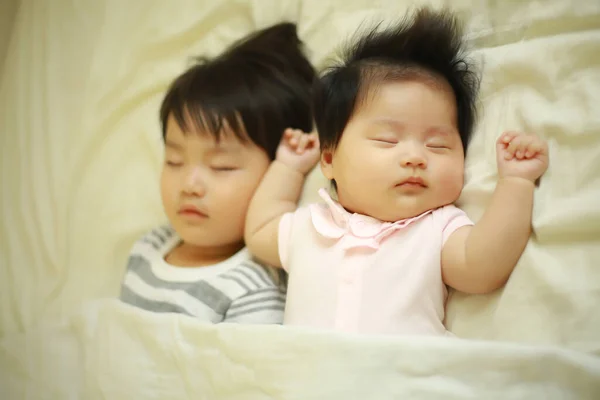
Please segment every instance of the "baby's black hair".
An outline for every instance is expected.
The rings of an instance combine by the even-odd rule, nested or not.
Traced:
[[[242,141],[250,140],[265,150],[270,158],[274,159],[277,147],[285,129],[289,127],[308,132],[312,131],[311,88],[316,75],[314,68],[303,52],[303,45],[297,35],[296,24],[283,22],[256,32],[238,41],[220,55],[212,59],[201,57],[198,62],[173,81],[164,98],[160,111],[163,140],[165,139],[168,119],[171,114],[185,133],[191,130],[209,133],[219,140],[225,123],[234,133]]]
[[[322,149],[335,149],[339,143],[343,132],[356,109],[384,82],[418,79],[433,83],[446,82],[452,89],[456,103],[458,129],[465,152],[472,133],[476,117],[476,100],[479,87],[479,77],[473,65],[467,60],[462,28],[454,14],[446,10],[435,11],[426,7],[417,10],[412,18],[407,17],[389,28],[380,31],[380,23],[356,39],[346,52],[341,63],[328,69],[321,78],[316,80],[313,89],[313,106],[315,121]]]

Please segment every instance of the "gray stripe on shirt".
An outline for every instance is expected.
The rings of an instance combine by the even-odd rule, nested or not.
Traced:
[[[267,273],[264,268],[253,264],[250,262],[244,262],[237,268],[249,271],[259,279],[264,285],[257,285],[258,287],[263,286],[269,287],[271,286],[275,286],[275,283],[267,275]]]
[[[171,282],[162,280],[156,276],[152,270],[150,262],[142,256],[134,254],[130,256],[128,264],[128,270],[136,275],[148,285],[155,288],[163,289],[184,291],[222,316],[231,305],[231,299],[221,291],[211,285],[204,280],[200,280],[193,282]]]
[[[138,295],[125,285],[123,285],[121,289],[120,300],[126,303],[148,311],[167,313],[171,312],[174,313],[178,313],[193,316],[183,308],[175,304],[167,302],[151,300]]]
[[[148,237],[146,237],[142,239],[142,242],[150,244],[154,249],[154,250],[158,251],[159,249],[159,245],[152,240]]]
[[[233,276],[227,275],[230,273],[226,273],[221,275],[220,274],[220,278],[236,282],[241,287],[248,292],[251,291],[250,287],[247,286],[240,278]]]
[[[170,238],[173,236],[173,232],[171,228],[168,226],[164,226],[160,228],[161,232],[168,238]]]
[[[158,240],[160,245],[163,245],[166,241],[167,238],[157,229],[151,232],[152,237]]]
[[[229,272],[229,274],[236,274],[237,276],[246,278],[246,282],[247,281],[253,286],[253,290],[255,290],[261,287],[255,274],[250,272],[246,269],[242,269],[238,267],[236,267]]]
[[[282,304],[273,304],[269,305],[266,305],[248,309],[238,310],[235,311],[226,315],[226,319],[238,317],[238,316],[252,313],[260,311],[265,311],[269,310],[274,311],[283,311],[284,309],[284,305]]]
[[[276,303],[285,303],[285,296],[278,292],[273,292],[261,297],[255,296],[247,296],[247,299],[240,299],[238,304],[237,300],[230,308],[229,311],[236,311],[249,305],[260,303],[265,303],[269,302]]]

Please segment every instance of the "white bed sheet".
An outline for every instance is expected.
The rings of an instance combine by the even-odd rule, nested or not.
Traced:
[[[560,348],[444,338],[409,337],[401,338],[366,336],[335,335],[279,326],[205,325],[185,316],[142,312],[115,300],[104,300],[86,305],[83,311],[62,325],[46,329],[31,330],[26,334],[6,338],[0,342],[0,367],[6,371],[0,393],[7,399],[158,399],[357,399],[484,399],[488,400],[525,399],[561,399],[596,400],[600,394],[600,360],[596,357]]]
[[[287,389],[296,388],[310,371],[284,362],[288,356],[338,371],[331,384],[358,379],[349,365],[328,355],[329,347],[356,363],[357,371],[395,393],[432,395],[417,379],[420,362],[425,375],[437,375],[448,384],[444,391],[458,398],[467,387],[493,397],[478,381],[502,383],[508,388],[527,386],[522,393],[532,393],[554,380],[556,392],[577,390],[578,381],[559,378],[581,375],[583,388],[599,376],[592,357],[600,355],[600,268],[600,71],[600,3],[596,1],[494,1],[472,0],[428,2],[437,5],[450,3],[467,18],[470,37],[484,66],[481,119],[467,159],[467,182],[460,204],[474,220],[479,218],[495,184],[494,140],[505,128],[538,132],[550,141],[551,165],[536,194],[533,238],[505,289],[484,297],[453,294],[448,306],[447,325],[457,336],[485,341],[450,345],[419,340],[352,339],[272,328],[206,327],[178,318],[125,311],[110,302],[99,308],[80,308],[89,300],[116,297],[130,246],[141,234],[164,220],[157,186],[161,155],[157,110],[165,87],[197,53],[214,54],[248,31],[285,19],[296,21],[316,65],[323,66],[338,44],[364,20],[400,15],[414,2],[353,0],[348,2],[306,0],[264,1],[130,1],[102,0],[91,2],[21,0],[9,38],[4,67],[0,72],[0,204],[0,334],[3,338],[0,361],[18,394],[40,380],[57,393],[88,389],[95,399],[106,393],[117,399],[154,380],[158,388],[167,388],[169,383],[194,385],[194,370],[208,368],[185,351],[204,357],[212,352],[244,352],[241,343],[246,334],[257,345],[263,336],[273,341],[271,351],[283,351],[284,358],[270,358],[263,369],[260,355],[250,348],[243,363],[269,372],[242,381],[256,380],[259,389],[273,384],[268,374],[299,374]],[[397,360],[393,372],[386,368],[387,359],[359,364],[361,350],[383,357],[390,345],[398,355],[414,347],[408,358]],[[111,382],[121,376],[107,367],[124,355],[145,368],[142,372],[116,370],[132,380]],[[313,199],[324,178],[315,170],[306,186],[303,202]],[[218,349],[198,345],[197,339],[228,338]],[[536,366],[545,370],[548,380],[523,372]],[[210,378],[194,388],[224,389]],[[394,388],[403,375],[412,393]],[[51,327],[58,321],[66,321],[67,331]],[[126,348],[136,339],[141,347]],[[186,335],[177,329],[184,323]],[[463,384],[453,386],[454,377]]]

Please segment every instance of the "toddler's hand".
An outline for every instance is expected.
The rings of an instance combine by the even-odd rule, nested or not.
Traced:
[[[549,157],[548,154],[548,147],[546,141],[533,134],[526,134],[515,132],[504,132],[498,140],[496,148],[497,152],[497,157],[498,171],[500,178],[507,177],[520,177],[534,182],[547,171]]]
[[[320,153],[318,137],[316,133],[305,133],[300,130],[288,128],[284,133],[276,153],[276,159],[281,162],[303,174],[306,174],[315,166],[319,159]]]

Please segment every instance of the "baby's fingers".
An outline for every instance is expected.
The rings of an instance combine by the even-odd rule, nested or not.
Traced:
[[[508,131],[506,132],[505,132],[501,135],[500,136],[497,141],[498,144],[502,144],[506,146],[516,137],[520,135],[518,132]]]
[[[524,156],[525,150],[528,144],[531,140],[527,135],[519,134],[515,134],[508,143],[501,143],[505,146],[505,153],[504,158],[507,160],[514,158],[520,159]]]
[[[523,136],[518,138],[518,140],[515,140],[515,150],[514,154],[517,159],[522,159],[527,157],[526,155],[530,146],[531,146],[535,139],[533,136],[527,136]]]
[[[297,154],[298,153],[303,153],[307,148],[311,147],[314,142],[314,136],[311,134],[303,134],[299,137],[298,141],[298,145],[296,149]]]
[[[290,146],[294,147],[298,146],[300,139],[303,134],[304,133],[300,130],[289,128],[285,130],[284,134]]]
[[[548,146],[547,142],[539,137],[535,136],[528,148],[526,155],[527,157],[542,156],[547,156],[548,152]]]
[[[542,142],[538,140],[532,140],[528,145],[524,153],[525,158],[531,158],[538,154],[539,153],[543,152],[544,148],[543,142]]]

